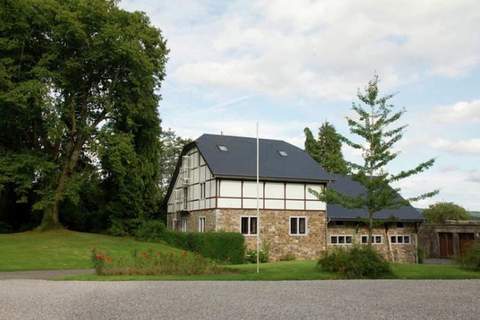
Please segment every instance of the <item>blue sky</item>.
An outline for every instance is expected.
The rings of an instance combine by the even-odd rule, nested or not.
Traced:
[[[303,128],[307,126],[315,130],[326,120],[334,124],[342,134],[348,134],[345,117],[351,113],[350,108],[358,89],[363,88],[376,71],[381,79],[380,89],[385,93],[396,93],[393,103],[408,110],[402,121],[410,126],[404,138],[397,146],[401,156],[387,169],[394,171],[411,168],[421,161],[436,157],[436,166],[429,171],[400,183],[404,197],[440,188],[440,195],[414,205],[422,207],[437,201],[453,201],[471,210],[480,210],[480,31],[480,1],[344,1],[340,0],[310,1],[269,0],[265,1],[196,1],[124,0],[119,4],[129,11],[138,10],[146,12],[168,41],[170,52],[166,79],[161,90],[163,99],[159,106],[164,128],[173,128],[181,136],[195,138],[204,133],[219,133],[250,136],[255,135],[255,122],[259,120],[261,137],[285,140],[303,147]],[[359,157],[352,149],[344,148],[345,158],[358,161]]]

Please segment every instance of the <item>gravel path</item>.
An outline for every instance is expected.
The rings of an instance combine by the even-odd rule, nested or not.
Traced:
[[[137,282],[69,282],[34,280],[0,280],[0,319],[16,320],[43,319],[55,320],[60,319],[198,319],[343,319],[480,319],[480,280],[447,281],[401,281],[397,280],[363,281],[358,280],[348,281],[227,282],[155,282],[151,281]]]

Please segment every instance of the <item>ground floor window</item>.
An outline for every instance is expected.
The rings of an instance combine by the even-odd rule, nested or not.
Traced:
[[[201,232],[205,232],[206,221],[206,217],[199,217],[198,226],[198,231]]]
[[[241,233],[245,235],[256,235],[257,233],[257,217],[241,217]]]
[[[290,217],[290,234],[293,235],[305,235],[307,232],[307,221],[306,217]]]
[[[375,244],[379,244],[383,243],[383,237],[380,235],[372,235],[372,243]],[[368,235],[362,235],[361,238],[361,243],[364,244],[368,244]]]
[[[183,232],[187,232],[187,220],[186,218],[182,218],[181,221],[181,231]]]
[[[409,244],[410,242],[410,236],[408,235],[394,235],[393,237],[392,235],[390,239],[392,244]]]
[[[330,243],[336,245],[347,245],[352,244],[352,236],[348,235],[334,235],[330,236]]]

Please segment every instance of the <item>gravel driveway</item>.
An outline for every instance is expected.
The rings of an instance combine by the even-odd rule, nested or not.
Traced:
[[[34,280],[0,280],[0,319],[50,319],[196,319],[370,319],[480,319],[480,280],[445,281],[401,281],[397,280],[361,281],[300,281],[278,282],[150,282],[69,282]]]

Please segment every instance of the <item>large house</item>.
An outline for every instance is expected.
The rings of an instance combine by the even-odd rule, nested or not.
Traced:
[[[365,210],[353,210],[320,201],[311,191],[319,192],[324,188],[333,188],[341,192],[353,195],[363,192],[362,186],[347,177],[328,173],[303,150],[283,141],[278,140],[260,139],[259,145],[260,199],[260,231],[262,246],[268,248],[271,260],[279,260],[288,255],[301,259],[316,259],[330,247],[349,246],[355,243],[363,244],[368,242],[368,233],[364,223],[367,214]],[[256,138],[205,134],[184,147],[180,157],[166,197],[167,225],[171,229],[188,232],[222,231],[239,232],[244,235],[248,249],[255,249],[257,229]],[[412,206],[406,206],[397,210],[385,210],[377,215],[379,222],[373,233],[373,245],[390,261],[412,262],[416,261],[417,230],[422,217]]]

